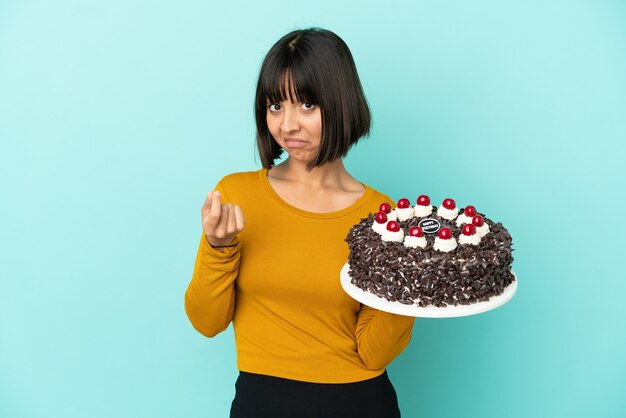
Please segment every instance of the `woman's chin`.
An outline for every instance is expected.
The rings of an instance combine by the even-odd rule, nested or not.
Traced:
[[[304,164],[314,161],[316,159],[317,155],[313,155],[313,153],[307,152],[288,151],[286,152],[290,155],[289,156],[288,158],[294,162],[296,162]]]

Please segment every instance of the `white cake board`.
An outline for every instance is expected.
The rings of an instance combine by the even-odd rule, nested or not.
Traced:
[[[350,283],[352,282],[349,273],[349,264],[347,263],[341,268],[340,277],[341,284],[345,292],[354,299],[366,305],[379,310],[400,315],[427,318],[449,318],[473,315],[485,312],[499,307],[511,300],[516,292],[518,280],[514,272],[513,273],[515,280],[504,289],[503,293],[497,296],[492,296],[488,301],[473,303],[469,305],[462,305],[442,307],[431,306],[421,307],[417,305],[408,305],[397,302],[391,302],[372,293],[363,290]]]

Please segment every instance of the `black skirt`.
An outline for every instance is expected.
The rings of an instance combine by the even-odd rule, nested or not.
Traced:
[[[236,394],[231,406],[230,418],[348,418],[352,417],[367,418],[396,418],[401,416],[398,405],[396,392],[385,371],[381,376],[360,382],[335,384],[311,383],[252,373],[241,372],[236,382]]]

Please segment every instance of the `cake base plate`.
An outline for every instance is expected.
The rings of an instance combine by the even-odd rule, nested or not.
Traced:
[[[513,273],[515,280],[504,289],[503,293],[497,296],[492,296],[488,301],[473,303],[469,305],[459,305],[455,306],[451,305],[444,307],[429,306],[423,307],[416,305],[408,305],[398,302],[391,302],[372,293],[363,290],[352,284],[349,272],[349,264],[347,263],[341,268],[340,277],[341,284],[345,292],[354,299],[366,305],[379,310],[400,315],[416,317],[431,318],[446,318],[467,316],[482,313],[499,307],[511,300],[517,289],[517,276]]]

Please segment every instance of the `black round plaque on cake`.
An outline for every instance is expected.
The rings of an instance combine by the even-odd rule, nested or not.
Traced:
[[[435,219],[431,218],[426,218],[421,220],[418,224],[418,225],[422,230],[425,233],[430,234],[434,234],[438,232],[441,227],[441,225],[439,221]]]

